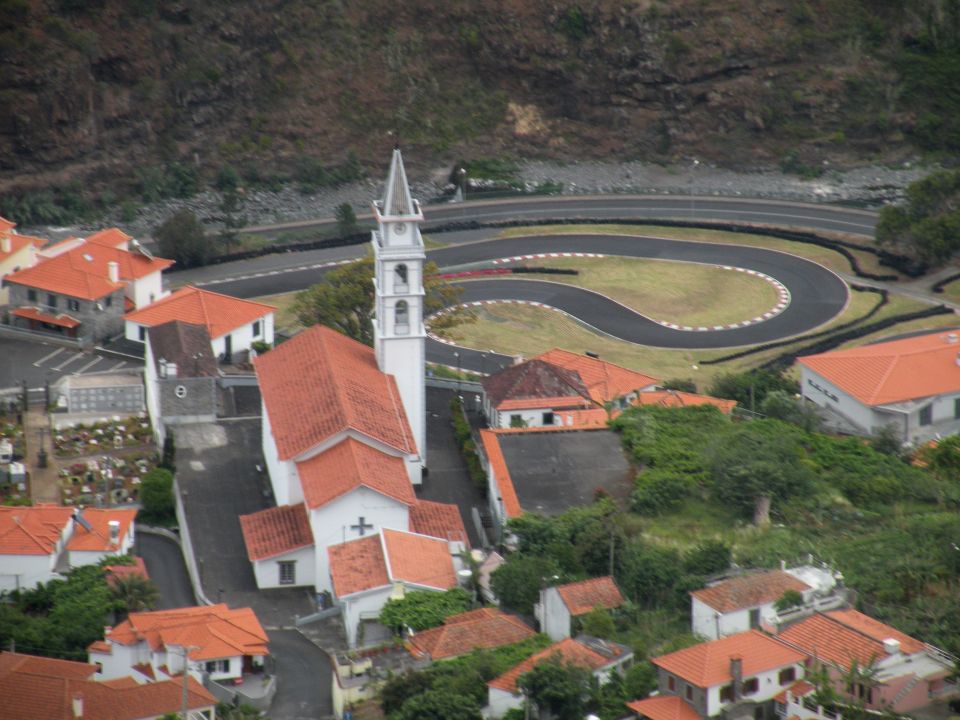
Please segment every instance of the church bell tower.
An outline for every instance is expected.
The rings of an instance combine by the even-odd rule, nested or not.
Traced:
[[[422,463],[426,462],[425,416],[425,330],[423,320],[424,290],[423,286],[424,248],[419,225],[424,220],[419,203],[411,197],[400,150],[396,148],[393,153],[383,199],[373,203],[373,211],[379,227],[371,233],[375,265],[375,300],[374,343],[377,362],[380,370],[395,377]]]

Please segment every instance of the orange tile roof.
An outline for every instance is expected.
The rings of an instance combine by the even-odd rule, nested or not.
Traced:
[[[736,657],[742,658],[742,673],[745,678],[767,671],[800,663],[805,659],[804,654],[756,630],[750,631],[700,644],[662,656],[650,659],[654,664],[702,689],[724,684],[730,681],[730,659]]]
[[[132,240],[132,236],[128,235],[116,227],[99,231],[85,238],[87,242],[124,250],[128,250],[130,240]]]
[[[583,406],[588,407],[592,402],[589,391],[577,373],[536,358],[506,368],[483,379],[482,383],[484,391],[493,406],[499,409],[503,408],[503,402],[509,403],[509,409],[516,409],[526,407],[544,407],[546,402],[561,403],[568,407]]]
[[[199,661],[239,656],[266,655],[268,638],[252,609],[248,608],[231,609],[225,604],[180,608],[172,610],[136,613],[131,613],[126,620],[116,626],[106,639],[108,642],[131,646],[145,640],[153,650],[168,646],[195,646],[188,655],[191,659]]]
[[[150,258],[138,252],[132,252],[97,243],[84,242],[72,249],[40,262],[35,266],[21,270],[6,277],[6,282],[13,283],[82,299],[97,300],[123,287],[126,283],[163,270],[171,266],[174,261],[160,258]],[[108,262],[118,262],[120,282],[114,283],[109,280]]]
[[[406,453],[417,453],[394,377],[379,371],[373,350],[329,328],[318,325],[305,330],[268,353],[256,357],[254,364],[280,459],[288,460],[310,449],[336,433],[352,429]]]
[[[0,223],[0,237],[9,238],[10,244],[10,250],[4,253],[0,244],[0,261],[1,261],[21,251],[28,246],[41,247],[45,244],[45,240],[39,238],[17,234],[4,229]]]
[[[91,527],[90,531],[86,530],[83,526],[75,522],[72,535],[67,544],[67,549],[72,551],[120,552],[120,543],[111,543],[109,536],[109,521],[114,520],[119,522],[119,541],[123,540],[134,521],[138,511],[134,508],[114,508],[106,509],[84,508],[82,512],[82,517]]]
[[[502,452],[496,433],[490,430],[481,430],[480,432],[483,448],[488,461],[493,471],[502,504],[503,511],[507,518],[521,517],[522,511],[518,497],[507,467],[506,461]]]
[[[853,610],[842,610],[824,614],[818,613],[786,628],[778,636],[810,655],[845,668],[855,661],[861,664],[866,664],[886,658],[888,654],[884,649],[883,640],[890,638],[900,640],[902,653],[911,654],[924,649],[924,644],[891,627]]]
[[[105,640],[96,640],[89,644],[87,648],[88,652],[103,654],[112,654],[112,645]]]
[[[49,555],[55,552],[57,543],[68,526],[74,509],[52,505],[41,504],[33,507],[20,507],[0,506],[0,555]]]
[[[629,393],[657,384],[658,380],[645,374],[605,361],[557,348],[537,356],[538,359],[577,373],[586,385],[593,400],[601,405]]]
[[[632,403],[634,405],[656,405],[664,407],[680,407],[704,405],[713,405],[725,414],[730,414],[738,401],[673,390],[662,390],[660,391],[647,391],[639,393]]]
[[[689,594],[719,612],[725,613],[741,609],[751,608],[777,601],[786,591],[793,590],[801,593],[812,589],[808,584],[781,570],[768,571],[770,572],[753,573],[729,579],[710,587],[696,590]]]
[[[610,659],[572,638],[567,638],[533,655],[502,675],[487,683],[489,687],[517,694],[517,682],[522,675],[528,672],[539,663],[555,657],[565,664],[573,664],[593,671],[612,662]]]
[[[427,656],[433,660],[455,657],[472,651],[477,648],[490,649],[519,642],[532,636],[536,633],[516,617],[505,613],[497,609],[486,608],[479,610],[448,617],[443,625],[413,635],[408,641],[408,650],[415,656]]]
[[[797,358],[798,362],[816,373],[866,405],[873,406],[900,402],[960,391],[960,342],[956,342],[956,333],[935,332],[926,335]]]
[[[80,321],[65,313],[53,314],[43,312],[35,307],[22,307],[14,309],[11,313],[13,316],[20,317],[25,319],[54,325],[67,328],[75,328],[80,325]]]
[[[268,315],[275,312],[276,308],[270,305],[225,295],[191,286],[184,286],[170,295],[140,309],[126,314],[124,319],[146,327],[153,327],[176,320],[205,326],[211,338],[216,339]]]
[[[773,700],[780,703],[785,703],[787,699],[786,695],[789,690],[795,698],[801,698],[813,691],[816,688],[812,684],[803,680],[798,680],[789,687],[785,689],[781,692],[774,696]]]
[[[16,227],[16,223],[5,218],[0,215],[0,231],[7,231],[11,230]]]
[[[386,558],[391,578],[413,584],[445,590],[457,586],[457,580],[448,544],[445,540],[395,530],[383,529],[382,534]]]
[[[618,607],[624,603],[624,599],[616,584],[610,576],[604,576],[558,586],[554,586],[572,616],[578,616],[589,612],[597,608],[610,609]]]
[[[296,463],[307,506],[311,508],[321,507],[333,500],[359,487],[365,487],[412,507],[417,501],[402,458],[389,455],[361,441],[348,437],[327,450],[304,461]]]
[[[641,717],[648,718],[648,720],[701,720],[699,714],[686,702],[678,696],[672,695],[662,695],[626,703],[627,707]]]
[[[336,545],[327,547],[332,582],[335,595],[340,598],[358,592],[388,585],[390,581],[384,555],[380,534],[360,538]]]
[[[410,510],[409,515],[410,531],[416,533],[451,541],[463,542],[468,549],[470,544],[459,509],[456,505],[423,500],[419,500]]]
[[[314,539],[304,503],[293,505],[270,508],[252,514],[239,516],[240,523],[248,558],[252,561],[260,560],[287,553],[296,549],[314,545]]]

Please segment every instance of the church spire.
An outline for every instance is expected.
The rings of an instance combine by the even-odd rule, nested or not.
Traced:
[[[401,216],[417,216],[421,214],[419,208],[413,201],[407,180],[402,157],[399,147],[394,149],[385,190],[385,196],[382,202],[382,211],[384,215],[392,217]]]

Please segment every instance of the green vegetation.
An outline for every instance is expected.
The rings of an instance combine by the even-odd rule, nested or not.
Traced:
[[[467,466],[468,472],[475,487],[485,498],[488,491],[487,477],[480,460],[472,435],[471,428],[464,414],[462,400],[459,396],[452,399],[450,406],[454,436],[460,449],[461,454]]]
[[[449,616],[464,612],[470,609],[470,594],[459,588],[454,588],[441,593],[422,591],[411,591],[402,598],[388,600],[381,611],[379,621],[384,625],[399,631],[409,628],[415,631],[425,630],[440,625]]]
[[[142,522],[163,525],[167,525],[175,522],[175,501],[173,493],[173,475],[167,468],[157,467],[146,474],[142,480],[140,495],[142,507],[139,518]]]
[[[199,219],[190,211],[180,210],[162,223],[154,232],[160,255],[174,260],[182,267],[188,268],[202,266],[208,262],[212,254],[211,244]]]
[[[877,242],[883,245],[893,245],[898,249],[916,255],[929,262],[940,263],[950,258],[960,247],[960,170],[937,172],[907,187],[906,202],[903,206],[886,205],[881,211],[877,229]]]

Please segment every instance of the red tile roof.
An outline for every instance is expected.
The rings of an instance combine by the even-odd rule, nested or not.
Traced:
[[[409,515],[410,531],[416,533],[446,540],[462,542],[469,549],[470,543],[457,505],[419,500],[410,510]]]
[[[888,654],[884,649],[883,640],[890,638],[900,640],[902,653],[911,654],[923,650],[923,643],[854,610],[841,610],[824,614],[818,613],[786,628],[777,636],[810,655],[845,668],[855,661],[861,664],[866,664],[886,658]]]
[[[673,390],[662,390],[660,391],[648,391],[639,393],[632,403],[634,405],[656,405],[664,407],[681,407],[705,405],[712,405],[718,408],[723,414],[730,414],[738,401]]]
[[[624,603],[624,599],[613,579],[609,576],[604,576],[573,583],[557,586],[555,588],[572,616],[578,616],[590,612],[596,608],[609,609],[618,607]]]
[[[327,550],[334,593],[339,598],[355,593],[387,585],[391,582],[389,577],[380,536],[377,534],[345,542],[337,545],[329,546]]]
[[[14,309],[11,313],[13,316],[66,328],[75,328],[80,325],[80,321],[65,313],[52,314],[43,312],[35,307],[21,307]]]
[[[572,638],[567,638],[533,655],[502,675],[487,683],[489,687],[517,694],[517,682],[522,675],[528,672],[539,663],[555,657],[565,664],[572,664],[593,671],[610,664],[614,660],[601,654]]]
[[[627,703],[627,707],[641,717],[651,720],[701,720],[699,714],[686,702],[682,698],[672,695],[662,695]]]
[[[797,358],[798,362],[816,373],[866,405],[873,406],[906,401],[960,391],[960,344],[955,333],[934,332],[926,335]]]
[[[480,434],[484,452],[493,471],[503,511],[507,518],[519,517],[523,513],[496,433],[490,430],[481,430]]]
[[[252,561],[260,560],[287,553],[296,549],[313,545],[314,541],[306,509],[303,502],[295,505],[275,507],[239,517],[248,557]]]
[[[662,656],[650,659],[654,664],[700,688],[707,688],[727,683],[731,680],[730,669],[730,658],[740,657],[742,661],[742,673],[745,678],[759,673],[800,663],[805,659],[804,654],[756,630],[751,631],[700,644]]]
[[[216,339],[268,315],[276,311],[274,306],[221,294],[191,286],[184,286],[170,295],[140,309],[125,315],[125,319],[146,327],[152,327],[176,320],[205,326],[211,338]]]
[[[5,218],[0,215],[0,231],[7,231],[11,230],[16,227],[16,223]]]
[[[10,248],[9,252],[3,252],[2,243],[0,243],[0,262],[21,251],[28,246],[39,247],[43,246],[45,243],[44,239],[22,235],[11,232],[0,223],[0,238],[9,238]]]
[[[409,506],[417,503],[403,458],[389,455],[361,441],[348,437],[325,451],[296,464],[306,503],[311,508],[321,507],[333,500],[359,487],[366,487]]]
[[[785,703],[787,699],[786,696],[788,691],[791,692],[794,698],[801,698],[813,691],[816,688],[812,684],[803,680],[798,680],[792,684],[789,688],[784,689],[783,691],[774,696],[773,700],[780,703]]]
[[[567,407],[588,407],[592,405],[590,393],[578,374],[574,371],[568,370],[540,359],[532,359],[504,369],[483,379],[482,383],[484,390],[492,405],[499,409],[504,402],[510,402],[509,409],[518,409],[524,407],[544,407],[547,400],[555,404],[561,402]]]
[[[286,460],[305,452],[335,434],[352,429],[405,453],[417,453],[394,377],[381,372],[377,366],[373,350],[331,329],[317,325],[302,332],[268,353],[257,357],[254,362],[269,420],[280,458]]]
[[[83,697],[83,717],[98,720],[102,718],[113,720],[137,720],[177,712],[182,706],[182,682],[173,680],[141,685],[128,678],[102,682],[89,679],[95,670],[93,665],[78,662],[53,660],[12,653],[0,653],[0,696],[3,700],[3,717],[7,720],[74,720],[72,705],[75,697]],[[188,680],[188,706],[192,711],[216,706],[217,700],[191,676]]]
[[[384,529],[382,533],[386,557],[391,577],[396,580],[402,580],[408,583],[445,590],[457,586],[457,580],[447,541],[421,535],[394,530]]]
[[[163,270],[172,265],[173,261],[160,258],[151,258],[141,253],[122,250],[103,244],[87,241],[70,250],[40,262],[36,265],[7,276],[5,281],[81,299],[97,300],[123,287],[126,283]],[[118,264],[120,282],[114,283],[109,280],[108,263],[112,261]]]
[[[0,555],[51,555],[56,549],[56,545],[69,523],[74,509],[52,505],[41,504],[33,507],[20,507],[0,506]]]
[[[811,589],[808,584],[781,570],[749,574],[729,579],[710,587],[696,590],[689,594],[722,614],[741,609],[751,608],[775,602],[787,591],[791,590],[803,593]]]
[[[241,656],[266,655],[268,638],[252,609],[248,608],[231,609],[224,604],[199,607],[190,607],[151,612],[131,613],[126,620],[116,626],[106,639],[110,642],[125,645],[135,645],[145,640],[153,650],[168,646],[195,646],[188,655],[191,659],[199,661]]]
[[[658,384],[658,380],[643,373],[637,372],[609,362],[557,348],[555,348],[540,355],[535,358],[577,373],[587,387],[593,400],[600,405],[631,393]]]
[[[118,228],[109,228],[90,235],[86,239],[87,243],[92,243],[123,250],[129,250],[129,243],[133,238],[122,231]]]
[[[489,649],[516,643],[535,635],[535,632],[516,617],[491,608],[484,608],[447,618],[444,625],[415,634],[408,641],[408,649],[416,656],[427,656],[433,660],[455,657],[472,651],[477,648]]]
[[[67,549],[71,551],[120,552],[120,545],[134,521],[138,511],[134,508],[114,508],[106,509],[86,508],[82,511],[82,517],[91,527],[90,531],[75,521],[73,533],[67,544]],[[115,543],[110,543],[109,528],[109,523],[112,519],[119,522],[119,541]]]

